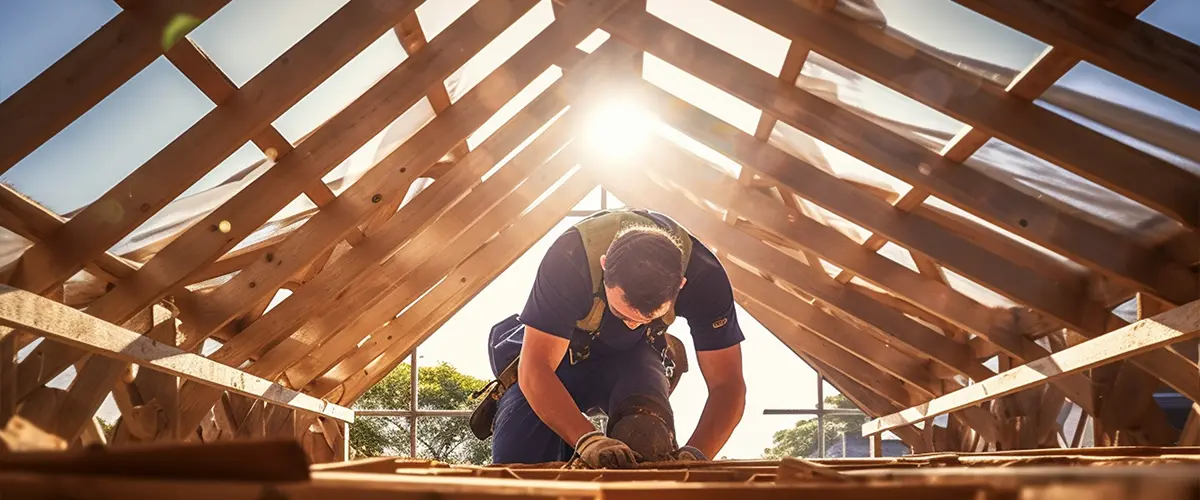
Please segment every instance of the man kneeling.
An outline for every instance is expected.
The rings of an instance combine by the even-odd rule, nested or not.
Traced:
[[[664,215],[647,211],[602,211],[578,223],[561,235],[543,258],[524,310],[493,326],[489,344],[493,371],[498,376],[517,358],[516,383],[505,389],[498,402],[494,421],[493,462],[498,463],[541,463],[568,460],[576,456],[590,467],[633,467],[638,461],[707,460],[723,447],[741,418],[745,401],[740,342],[744,339],[736,317],[731,285],[720,262],[704,245]],[[677,446],[669,392],[674,361],[668,353],[665,331],[677,315],[686,318],[709,394],[700,421],[686,446]],[[597,431],[583,412],[597,408],[608,415],[607,433]]]

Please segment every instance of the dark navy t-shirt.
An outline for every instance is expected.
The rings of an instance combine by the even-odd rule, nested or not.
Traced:
[[[571,228],[555,241],[541,262],[533,287],[520,317],[521,323],[565,339],[570,339],[577,323],[591,311],[593,296],[591,278],[584,246],[577,229]],[[723,268],[715,256],[693,236],[692,254],[685,272],[686,283],[679,293],[675,307],[676,317],[686,319],[697,351],[719,350],[740,343],[744,338],[736,317],[731,286]],[[593,351],[626,350],[645,340],[641,328],[632,331],[606,307],[597,341],[605,346],[593,346]]]

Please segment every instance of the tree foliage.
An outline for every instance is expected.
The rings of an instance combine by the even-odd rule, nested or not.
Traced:
[[[452,463],[487,464],[491,456],[491,442],[478,440],[472,433],[466,417],[420,417],[417,424],[417,454],[421,457]],[[478,403],[470,399],[471,394],[487,382],[460,372],[451,365],[443,362],[437,365],[418,367],[418,409],[470,410]],[[351,447],[360,456],[393,456],[408,455],[410,444],[410,419],[406,417],[360,417],[351,426]],[[362,396],[354,405],[354,409],[409,409],[412,398],[409,364],[403,364],[395,369]]]
[[[779,459],[785,457],[810,457],[819,453],[819,445],[817,433],[818,420],[813,418],[798,421],[793,427],[775,432],[773,439],[773,446],[764,450],[763,457],[770,459]],[[864,423],[869,420],[865,415],[854,416],[836,415],[827,415],[824,419],[824,427],[827,444],[832,443],[834,438],[848,431],[852,433],[858,431]],[[855,405],[841,394],[825,397],[824,402],[825,408],[837,408],[856,409]]]

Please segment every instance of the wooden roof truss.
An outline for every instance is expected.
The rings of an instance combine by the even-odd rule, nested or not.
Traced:
[[[0,296],[1,420],[17,413],[70,442],[80,435],[110,391],[122,412],[126,440],[209,439],[282,433],[321,434],[332,446],[349,406],[600,185],[628,204],[667,212],[718,251],[744,309],[876,420],[864,432],[892,431],[918,451],[1028,448],[1060,445],[1060,411],[1069,401],[1094,420],[1097,444],[1200,445],[1200,405],[1182,431],[1171,428],[1151,397],[1162,385],[1200,401],[1195,334],[1200,178],[1032,103],[1081,60],[1200,110],[1200,47],[1137,20],[1147,0],[953,0],[1052,46],[1007,83],[972,73],[887,31],[865,26],[836,9],[834,1],[713,0],[722,6],[792,41],[779,75],[766,72],[651,14],[636,0],[555,1],[555,21],[453,103],[443,81],[538,3],[534,0],[481,1],[429,41],[414,14],[421,0],[350,1],[245,84],[237,86],[186,36],[163,52],[161,28],[181,11],[204,21],[227,1],[123,0],[122,13],[0,105],[0,171],[8,170],[162,54],[217,106],[95,202],[66,219],[7,187],[0,189],[0,225],[33,243],[3,274],[8,286]],[[1164,215],[1185,230],[1169,241],[1153,247],[1073,209],[961,165],[995,138]],[[966,124],[940,152],[797,81],[813,52]],[[275,164],[214,210],[137,257],[108,251],[249,140]],[[588,154],[578,139],[585,115],[616,87],[635,97],[655,118],[743,167],[737,177],[673,142],[657,136],[629,165]],[[293,145],[270,124],[349,60],[391,29],[410,56],[321,126]],[[763,111],[752,135],[639,77],[643,52],[652,55]],[[424,97],[437,115],[340,194],[320,179]],[[786,152],[769,140],[776,123],[785,124],[913,187],[903,194],[837,176],[825,165]],[[472,150],[465,141],[535,78],[555,66],[565,73]],[[271,238],[238,247],[297,196],[307,196],[318,208]],[[991,308],[951,286],[951,272],[1018,306]],[[1111,310],[1135,296],[1141,321],[1130,326]],[[890,242],[911,254],[915,271],[878,252]],[[598,28],[612,36],[591,54],[575,48]],[[45,384],[73,366],[76,380],[64,391]],[[1002,235],[993,226],[1070,260],[1070,265]],[[865,239],[826,219],[828,212],[870,232]],[[222,342],[206,359],[194,354],[209,337]],[[969,218],[925,202],[932,196],[973,216]],[[943,413],[953,416],[946,427],[920,423]],[[292,294],[267,312],[267,305],[281,288]],[[19,364],[13,353],[44,337]],[[437,179],[407,200],[410,185]],[[1136,418],[1118,415],[1116,408],[1138,408]]]

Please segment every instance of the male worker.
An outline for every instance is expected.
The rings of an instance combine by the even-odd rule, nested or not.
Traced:
[[[642,210],[601,211],[574,225],[559,237],[544,256],[523,311],[495,325],[490,340],[493,369],[501,383],[494,397],[501,392],[494,419],[493,462],[498,463],[543,463],[577,458],[589,467],[631,467],[639,460],[706,460],[723,447],[743,414],[745,396],[740,344],[744,338],[736,318],[731,286],[719,260],[702,244],[665,215]],[[686,446],[677,447],[668,379],[676,361],[668,355],[664,331],[677,315],[687,319],[709,395],[699,423]],[[601,409],[608,417],[607,434],[596,430],[583,411]],[[674,356],[686,364],[686,355],[679,348]],[[511,379],[513,358],[517,358],[514,383]],[[509,367],[510,384],[501,373]]]

